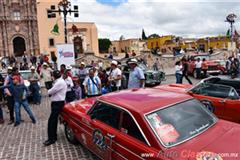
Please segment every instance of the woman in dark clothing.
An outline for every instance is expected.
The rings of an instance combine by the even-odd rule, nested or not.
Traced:
[[[182,73],[183,72],[182,78],[185,77],[185,78],[188,82],[188,83],[192,85],[192,83],[188,76],[188,63],[186,59],[184,57],[182,60],[183,69]]]

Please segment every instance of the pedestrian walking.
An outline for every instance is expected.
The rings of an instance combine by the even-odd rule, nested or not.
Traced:
[[[15,116],[16,118],[14,126],[15,127],[19,125],[20,125],[21,119],[20,112],[21,106],[23,106],[25,110],[28,114],[30,118],[35,125],[36,121],[36,120],[31,110],[27,100],[27,87],[20,83],[20,76],[16,75],[15,75],[12,77],[14,85],[9,87],[12,87],[11,94],[13,95],[14,103]]]
[[[189,66],[187,61],[186,58],[183,58],[182,61],[182,68],[183,66],[182,74],[182,78],[183,80],[183,76],[188,82],[188,83],[192,85],[192,81],[189,79],[188,74],[188,68]]]
[[[202,62],[200,58],[199,57],[195,63],[196,75],[197,80],[198,79],[201,79],[201,72]]]
[[[84,88],[85,92],[85,93],[87,96],[88,97],[93,97],[101,95],[101,82],[100,78],[96,75],[94,75],[94,73],[93,69],[90,69],[89,72],[89,76],[85,78],[84,82],[83,83]]]
[[[57,140],[57,134],[58,118],[61,111],[64,106],[65,102],[66,94],[67,90],[67,86],[66,82],[62,79],[61,74],[61,72],[57,70],[56,70],[54,71],[53,72],[53,76],[55,81],[52,88],[49,90],[48,91],[49,96],[51,97],[51,112],[50,116],[48,120],[48,138],[43,144],[46,146],[48,146],[55,143]]]
[[[47,63],[45,61],[42,66],[43,66],[41,70],[40,71],[40,76],[43,80],[45,84],[46,89],[49,90],[52,86],[52,82],[53,84],[52,79],[52,74],[53,70],[50,68],[49,68]]]
[[[239,62],[237,58],[234,58],[231,64],[230,71],[231,69],[231,78],[233,79],[237,77],[238,73],[239,66]]]
[[[143,70],[139,67],[137,65],[138,61],[135,59],[130,59],[130,61],[128,61],[128,64],[130,68],[129,78],[128,82],[128,86],[129,90],[131,88],[143,88],[144,86],[145,77],[144,74]]]
[[[8,123],[10,125],[14,123],[14,101],[13,97],[11,93],[12,91],[11,92],[12,87],[8,87],[7,89],[7,86],[11,86],[13,85],[12,74],[12,69],[13,69],[12,67],[8,67],[7,70],[7,76],[5,77],[4,84],[4,88],[5,86],[4,92],[6,96],[7,104],[9,112],[10,119]]]
[[[110,85],[111,87],[111,91],[117,91],[121,89],[121,82],[122,76],[122,72],[118,67],[118,62],[116,61],[112,61],[111,64],[111,69],[108,80],[109,80]]]
[[[33,103],[39,105],[41,102],[40,88],[39,83],[38,85],[40,79],[39,75],[35,72],[35,68],[33,65],[31,68],[31,73],[28,78],[28,79],[30,83],[30,84],[29,88],[32,94],[33,98]]]
[[[86,95],[85,94],[84,86],[83,83],[85,79],[88,74],[88,72],[86,68],[85,67],[85,63],[83,62],[81,62],[78,73],[78,77],[80,81],[80,83],[82,90],[82,98],[85,98]]]
[[[82,99],[82,89],[80,84],[80,80],[76,80],[75,82],[74,80],[74,85],[73,89],[75,93],[76,100],[78,100]]]
[[[159,70],[159,66],[160,64],[158,58],[156,58],[154,64],[153,65],[153,69],[154,71],[158,71]]]
[[[205,58],[203,58],[202,63],[201,70],[202,68],[203,74],[203,78],[207,78],[207,76],[208,64]]]
[[[181,61],[177,61],[175,64],[175,69],[176,83],[178,84],[182,84],[182,79],[183,71],[182,73],[183,68],[181,64]]]
[[[76,96],[75,98],[75,93],[73,89],[74,85],[71,77],[69,75],[68,77],[67,71],[64,75],[63,73],[63,76],[62,76],[67,86],[66,99],[65,99],[67,103],[69,103],[75,100]],[[67,67],[68,69],[70,68],[68,67]]]

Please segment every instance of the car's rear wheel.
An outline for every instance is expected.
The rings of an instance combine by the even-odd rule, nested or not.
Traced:
[[[65,134],[68,141],[73,144],[78,144],[78,140],[76,138],[72,129],[66,124],[65,125]]]
[[[202,100],[201,102],[210,112],[214,113],[215,109],[211,102],[207,100]]]

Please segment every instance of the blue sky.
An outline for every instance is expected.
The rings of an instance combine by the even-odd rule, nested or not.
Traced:
[[[98,3],[99,1],[99,3],[113,6],[118,6],[123,3],[127,2],[127,0],[97,0]]]

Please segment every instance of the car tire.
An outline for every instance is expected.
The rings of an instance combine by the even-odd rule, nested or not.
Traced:
[[[213,103],[207,100],[201,100],[201,102],[210,112],[214,113],[215,109],[213,105],[211,104]]]
[[[78,141],[75,136],[73,130],[68,126],[70,125],[65,124],[65,135],[68,141],[73,144],[78,144]]]

